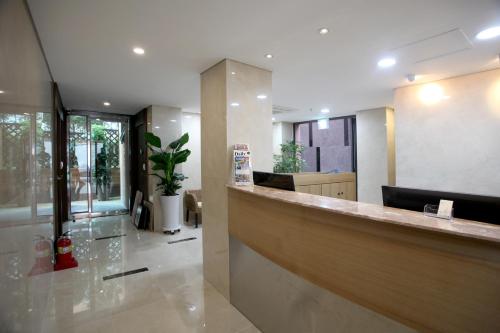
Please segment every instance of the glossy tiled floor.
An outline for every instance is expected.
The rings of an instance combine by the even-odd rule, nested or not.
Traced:
[[[186,227],[178,234],[172,236],[136,230],[130,223],[128,216],[118,216],[79,221],[70,224],[75,245],[75,254],[80,264],[78,268],[44,274],[32,277],[21,274],[14,288],[1,288],[8,294],[2,303],[10,298],[11,304],[2,304],[1,332],[219,332],[260,332],[202,277],[202,256],[201,229]],[[104,281],[104,276],[147,266],[150,271]],[[167,241],[196,236],[196,240],[171,244]],[[124,234],[127,236],[100,240],[94,238]]]

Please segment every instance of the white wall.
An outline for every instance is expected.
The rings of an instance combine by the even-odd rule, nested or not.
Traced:
[[[190,139],[186,147],[192,151],[186,163],[184,163],[182,167],[183,173],[188,178],[183,183],[183,189],[201,189],[201,155],[200,138],[201,134],[200,129],[200,114],[183,112],[182,117],[182,133],[189,133]]]
[[[277,155],[280,154],[280,146],[282,143],[282,137],[281,126],[281,122],[274,122],[273,125],[273,155]]]
[[[151,114],[151,129],[153,133],[161,139],[162,147],[179,138],[182,134],[182,113],[180,108],[164,106],[157,106],[153,105],[148,108],[148,110]],[[154,217],[155,231],[161,232],[161,226],[162,216],[158,193],[155,191],[158,178],[154,176],[149,176],[149,189],[150,196],[149,200],[154,203]],[[180,200],[179,218],[181,221],[182,211],[182,200]],[[182,165],[177,167],[177,172],[182,172]],[[151,167],[152,165],[150,161],[149,166],[149,172],[152,172]]]
[[[273,122],[273,154],[277,155],[281,154],[281,144],[285,143],[288,141],[293,140],[293,123],[287,122]]]
[[[381,186],[390,184],[393,178],[391,174],[394,170],[393,167],[392,152],[394,148],[391,144],[392,140],[391,135],[393,131],[388,130],[387,123],[391,124],[392,110],[385,108],[366,110],[356,112],[357,155],[357,173],[358,201],[378,204],[382,204],[382,199]]]
[[[396,184],[399,186],[500,196],[500,69],[453,78],[436,82],[448,98],[430,105],[422,102],[420,95],[424,86],[419,85],[397,89],[394,98],[396,131],[396,161],[397,173]]]

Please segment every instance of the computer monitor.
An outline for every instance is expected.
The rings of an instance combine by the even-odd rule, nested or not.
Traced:
[[[253,174],[253,180],[255,185],[263,186],[268,187],[285,190],[291,191],[295,191],[294,181],[292,175],[284,174],[280,174],[264,172],[254,171]]]
[[[453,216],[457,218],[465,219],[484,222],[500,225],[500,198],[496,197],[470,194],[436,191],[388,186],[382,186],[383,204],[386,206],[416,211],[423,212],[425,204],[439,205],[440,199],[451,200],[454,202],[453,207]]]

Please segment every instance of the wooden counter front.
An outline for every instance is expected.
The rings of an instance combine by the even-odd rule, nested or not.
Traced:
[[[242,188],[229,186],[229,233],[260,254],[286,269],[323,288],[420,331],[451,332],[500,332],[500,236],[500,227],[461,220],[456,221],[460,228],[446,228],[442,225],[417,227],[419,223],[427,223],[427,217],[420,219],[418,213],[331,198],[324,198],[308,194],[282,191],[255,186]],[[380,217],[381,208],[386,219],[394,214],[394,221],[385,220]],[[405,215],[409,222],[405,223]]]

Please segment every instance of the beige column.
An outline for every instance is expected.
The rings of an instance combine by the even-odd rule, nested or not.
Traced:
[[[395,155],[394,132],[394,110],[386,107],[381,108],[366,110],[356,112],[357,157],[357,169],[358,201],[369,203],[382,204],[382,196],[381,185],[395,185]]]
[[[231,183],[232,169],[232,148],[235,143],[248,143],[251,149],[253,170],[272,172],[272,148],[273,144],[272,131],[272,76],[270,71],[235,61],[225,59],[201,74],[201,155],[203,202],[203,247],[204,277],[229,300],[229,248],[227,194],[226,184]]]

